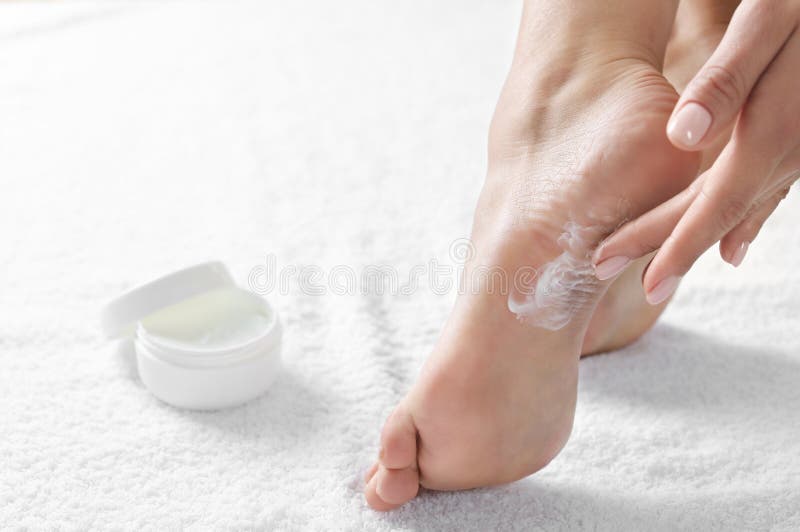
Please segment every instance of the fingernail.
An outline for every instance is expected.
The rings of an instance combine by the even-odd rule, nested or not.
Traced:
[[[669,276],[658,283],[653,289],[646,293],[646,299],[649,304],[656,305],[664,301],[676,290],[681,278],[678,276]]]
[[[730,262],[734,267],[738,267],[742,263],[744,259],[750,243],[746,241],[741,243],[734,253],[732,257]]]
[[[613,277],[622,271],[631,261],[628,257],[622,256],[614,256],[602,261],[595,266],[595,271],[596,275],[599,280],[606,280]]]
[[[677,114],[670,122],[668,126],[668,135],[674,140],[687,147],[691,147],[700,142],[705,135],[712,121],[712,116],[706,108],[699,104],[691,102],[684,105]]]

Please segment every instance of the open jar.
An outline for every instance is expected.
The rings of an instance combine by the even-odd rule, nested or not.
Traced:
[[[206,410],[219,409],[238,405],[257,397],[268,389],[280,370],[281,327],[278,315],[265,299],[236,285],[226,267],[221,262],[207,262],[178,271],[127,291],[106,305],[102,313],[102,329],[108,337],[132,338],[140,377],[145,386],[158,398],[176,407]]]

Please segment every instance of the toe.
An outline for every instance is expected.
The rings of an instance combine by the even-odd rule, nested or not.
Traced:
[[[377,471],[379,466],[379,462],[375,462],[369,469],[365,474],[364,479],[365,483],[369,483]]]
[[[415,497],[419,489],[419,474],[417,464],[417,432],[411,416],[402,404],[388,418],[381,433],[381,449],[378,464],[374,465],[367,474],[367,484],[365,488],[365,496],[368,503],[374,509],[384,511],[396,508]]]
[[[416,468],[416,456],[417,452],[416,443],[417,432],[411,416],[401,403],[387,419],[381,433],[381,449],[379,458],[380,464],[389,469],[395,469]]]
[[[381,466],[376,475],[376,491],[379,497],[388,504],[401,505],[415,497],[419,489],[419,476],[417,470],[409,468],[403,469],[387,469]]]
[[[365,498],[370,507],[379,511],[388,511],[397,508],[399,504],[392,504],[385,501],[377,494],[377,475],[373,475],[372,479],[367,483],[364,492]]]

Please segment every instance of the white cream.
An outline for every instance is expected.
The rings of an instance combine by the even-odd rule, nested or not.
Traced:
[[[269,326],[271,317],[267,315],[258,300],[246,292],[236,289],[222,289],[205,293],[160,310],[143,320],[142,324],[151,339],[163,344],[167,344],[186,349],[191,346],[205,350],[210,349],[223,349],[238,345],[246,344],[263,335]]]
[[[542,266],[536,273],[534,286],[530,287],[513,286],[508,299],[508,307],[521,321],[550,330],[558,330],[567,325],[578,310],[586,305],[597,290],[601,282],[596,277],[591,259],[593,245],[602,235],[602,229],[597,226],[582,227],[573,222],[568,222],[564,228],[564,232],[557,241],[563,251],[558,257]]]

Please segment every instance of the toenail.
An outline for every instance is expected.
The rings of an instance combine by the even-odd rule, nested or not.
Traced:
[[[384,457],[385,453],[385,450],[383,446],[381,446],[379,450],[379,455],[378,457],[380,461],[382,461]]]
[[[739,247],[735,251],[732,256],[730,262],[734,267],[738,267],[744,259],[747,252],[750,243],[746,241],[741,243]]]
[[[595,266],[595,271],[596,275],[599,280],[607,280],[617,275],[631,262],[630,258],[623,256],[615,256],[604,260],[596,265]]]
[[[681,277],[677,276],[669,276],[658,283],[646,294],[646,298],[649,304],[656,305],[667,299],[676,289],[680,281]]]

